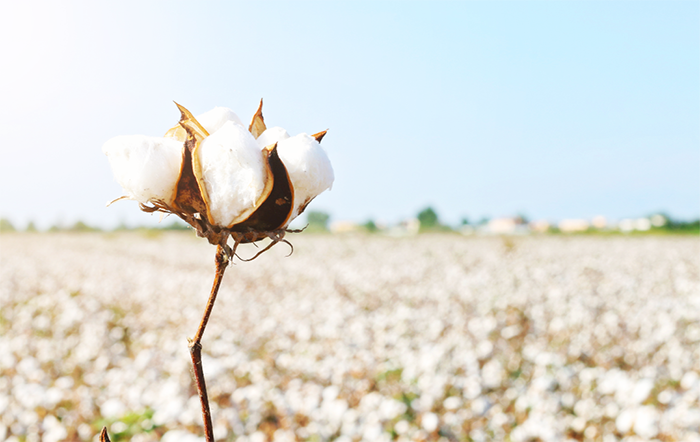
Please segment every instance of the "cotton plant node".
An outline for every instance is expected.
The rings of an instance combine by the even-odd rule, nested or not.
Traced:
[[[299,215],[316,196],[332,186],[334,175],[328,158],[320,143],[327,131],[319,132],[313,135],[302,134],[292,137],[281,127],[267,128],[263,117],[261,100],[249,126],[245,128],[236,114],[228,108],[215,108],[196,118],[188,109],[175,102],[181,114],[180,121],[161,137],[131,136],[116,137],[104,144],[103,151],[109,158],[115,177],[128,194],[111,201],[108,205],[124,199],[136,200],[142,212],[177,216],[193,228],[198,235],[217,247],[215,257],[216,273],[206,308],[195,337],[188,340],[193,367],[193,374],[200,399],[206,442],[214,442],[212,421],[201,358],[202,338],[227,267],[236,256],[245,263],[254,260],[281,242],[290,246],[290,256],[295,249],[284,235],[303,231],[288,228],[291,221]],[[242,258],[238,253],[239,244],[253,244],[269,238],[270,243],[249,258]],[[99,438],[101,442],[110,442],[104,427]]]
[[[263,249],[256,253],[253,257],[246,259],[237,254],[237,246],[242,243],[236,238],[234,242],[234,246],[231,251],[234,256],[238,257],[241,261],[245,262],[249,262],[260,256],[263,253],[267,251],[275,245],[280,242],[288,244],[293,252],[293,247],[291,243],[284,238],[286,231],[282,230],[277,232],[266,232],[266,238],[272,239],[270,244],[269,244]],[[259,239],[265,239],[263,236]],[[292,255],[290,253],[288,256]]]

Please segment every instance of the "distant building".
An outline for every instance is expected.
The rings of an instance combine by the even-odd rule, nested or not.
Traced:
[[[398,224],[388,229],[388,234],[392,236],[409,236],[418,234],[420,227],[420,221],[416,218],[411,218],[406,220],[402,221]]]
[[[634,230],[634,220],[632,219],[623,219],[618,222],[617,226],[620,231],[625,232],[630,232]]]
[[[349,221],[335,221],[330,224],[329,229],[332,233],[350,233],[357,232],[361,230],[360,226],[356,223]]]
[[[564,219],[558,223],[558,227],[561,232],[568,233],[582,232],[587,230],[590,228],[590,224],[588,220],[582,219]]]
[[[541,233],[545,233],[549,231],[551,227],[551,225],[548,221],[544,220],[536,220],[538,221],[533,221],[528,224],[529,229],[534,232]]]
[[[486,226],[486,232],[494,234],[523,234],[529,232],[521,217],[509,217],[507,218],[497,218],[489,221]]]
[[[635,230],[642,231],[647,231],[651,229],[652,225],[651,220],[647,218],[639,218],[635,220],[634,225]]]
[[[647,218],[641,218],[633,219],[629,218],[619,221],[617,227],[621,232],[642,231],[646,231],[650,230],[653,224],[651,220]]]
[[[608,225],[607,219],[604,216],[600,215],[595,217],[592,220],[592,226],[597,229],[605,229]]]
[[[664,215],[660,214],[655,214],[650,217],[650,221],[653,227],[662,227],[667,224],[668,220],[667,219]]]

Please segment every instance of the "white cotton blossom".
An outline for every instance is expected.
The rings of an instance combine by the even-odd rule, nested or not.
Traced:
[[[299,215],[310,201],[320,193],[332,187],[334,176],[332,167],[325,151],[314,137],[304,133],[291,137],[282,127],[273,127],[264,131],[257,140],[260,149],[277,143],[280,157],[288,172],[294,188],[294,209],[292,215],[292,219]]]
[[[214,221],[217,225],[226,226],[232,225],[239,215],[249,208],[254,207],[265,186],[265,179],[263,159],[253,136],[241,126],[228,121],[219,130],[208,137],[203,141],[198,151],[198,157],[201,167],[209,203],[209,208]]]
[[[211,134],[219,130],[225,123],[232,122],[239,126],[244,127],[243,123],[235,112],[228,108],[224,107],[215,107],[215,108],[197,116],[196,118],[199,123]]]
[[[182,164],[182,154],[183,144],[175,139],[160,137],[151,137],[139,135],[119,136],[111,139],[104,144],[102,150],[108,158],[116,179],[130,198],[134,199],[143,204],[156,200],[162,201],[170,204],[175,197],[176,186],[179,178]]]
[[[422,425],[425,430],[429,432],[433,432],[437,429],[439,422],[439,417],[434,413],[427,413],[422,416]]]
[[[636,434],[648,440],[654,437],[658,434],[658,411],[652,406],[643,406],[637,410],[634,423],[634,430]]]
[[[283,140],[278,143],[279,154],[282,161],[285,165],[290,176],[294,190],[294,207],[292,215],[292,219],[299,215],[311,200],[324,191],[331,188],[334,180],[334,174],[328,157],[318,141],[304,133]]]
[[[218,107],[196,117],[178,104],[182,117],[179,124],[168,130],[162,138],[137,135],[116,137],[103,144],[103,151],[108,157],[116,178],[126,193],[124,197],[138,201],[142,210],[149,212],[158,211],[177,215],[213,244],[224,245],[229,235],[237,242],[251,242],[270,237],[276,242],[280,242],[289,223],[301,213],[312,199],[333,186],[334,174],[330,161],[320,142],[326,131],[311,135],[304,133],[292,137],[281,127],[266,128],[262,114],[262,102],[247,129],[236,114],[228,108]]]
[[[272,127],[267,129],[259,136],[257,140],[258,144],[261,149],[279,142],[288,138],[290,138],[290,136],[286,130],[280,127]]]

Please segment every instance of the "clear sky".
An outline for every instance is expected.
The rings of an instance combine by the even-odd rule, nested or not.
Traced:
[[[173,99],[197,114],[218,106],[230,107],[248,122],[262,97],[267,125],[284,127],[292,134],[330,129],[323,142],[337,173],[334,188],[317,199],[310,208],[330,212],[333,220],[378,220],[393,222],[413,215],[430,204],[446,222],[523,213],[533,219],[589,218],[601,214],[610,218],[639,217],[661,209],[679,218],[700,217],[700,3],[696,1],[546,1],[489,2],[391,1],[343,2],[39,1],[3,2],[0,17],[0,126],[2,133],[0,172],[0,214],[21,227],[31,219],[41,227],[80,220],[106,227],[154,222],[158,217],[140,212],[134,202],[121,202],[105,209],[105,203],[121,194],[100,147],[109,138],[124,134],[161,135],[180,118]]]

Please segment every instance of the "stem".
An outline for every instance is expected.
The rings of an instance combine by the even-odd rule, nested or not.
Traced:
[[[229,261],[224,249],[219,245],[216,252],[216,273],[213,285],[204,314],[194,339],[189,341],[190,354],[192,359],[194,376],[200,398],[206,441],[209,442],[214,442],[213,429],[209,404],[202,364],[201,355],[202,346],[201,343],[202,337],[210,316],[227,266]]]

